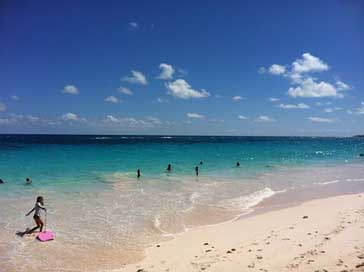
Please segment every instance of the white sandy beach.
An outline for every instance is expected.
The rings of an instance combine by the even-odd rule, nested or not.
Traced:
[[[175,271],[179,272],[194,271],[318,271],[364,271],[364,194],[354,194],[310,201],[297,206],[269,212],[221,224],[197,228],[176,236],[173,240],[157,245],[146,250],[144,259],[137,263],[128,265],[116,271],[157,271]]]

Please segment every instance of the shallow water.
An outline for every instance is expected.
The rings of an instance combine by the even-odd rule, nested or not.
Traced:
[[[0,174],[7,183],[0,186],[0,205],[5,208],[0,210],[0,227],[4,230],[0,235],[0,271],[30,271],[38,269],[45,271],[55,269],[66,271],[95,271],[120,267],[124,263],[139,259],[144,248],[162,240],[171,239],[175,234],[197,226],[222,222],[252,211],[256,204],[275,195],[304,188],[319,188],[342,182],[346,186],[364,190],[364,159],[358,156],[364,149],[364,140],[357,138],[225,137],[173,137],[169,138],[152,136],[0,136]],[[56,232],[56,241],[40,244],[31,236],[20,238],[14,232],[33,225],[31,216],[25,217],[25,213],[32,208],[37,195],[43,195],[48,209],[48,227]],[[195,178],[193,169],[202,159],[203,163],[200,167],[200,176]],[[34,183],[25,187],[23,180],[29,175]],[[142,178],[137,180],[134,173],[137,168],[142,169]],[[168,174],[164,170],[168,163],[172,163],[173,171]],[[240,161],[241,166],[236,169],[235,162]]]

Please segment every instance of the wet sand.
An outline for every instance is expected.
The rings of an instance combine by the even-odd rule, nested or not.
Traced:
[[[327,271],[364,271],[364,193],[338,196],[310,201],[291,207],[267,212],[221,224],[196,228],[176,236],[174,240],[159,244],[147,249],[143,260],[134,264],[127,265],[120,269],[113,271],[144,271],[181,271],[314,271],[322,272]]]

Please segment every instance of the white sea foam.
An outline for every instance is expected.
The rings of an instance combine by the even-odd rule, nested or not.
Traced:
[[[325,185],[332,184],[340,182],[340,180],[332,180],[330,181],[318,182],[314,184],[321,185]]]
[[[250,194],[227,200],[220,202],[219,205],[220,206],[227,208],[238,209],[244,211],[246,211],[257,205],[265,199],[271,197],[276,194],[285,192],[287,190],[278,191],[274,191],[268,187],[265,187],[264,189],[254,192]]]
[[[173,139],[173,137],[169,136],[163,136],[159,138],[163,139]]]
[[[356,178],[352,179],[346,179],[346,181],[364,181],[364,179],[360,178]]]
[[[201,193],[197,192],[193,192],[190,196],[190,198],[189,198],[192,203],[195,203],[197,198],[199,198],[201,195]]]

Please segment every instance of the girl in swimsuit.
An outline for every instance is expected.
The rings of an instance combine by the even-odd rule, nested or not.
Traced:
[[[40,232],[42,232],[44,224],[42,220],[40,215],[42,210],[46,211],[46,209],[44,206],[44,201],[42,196],[38,196],[36,200],[36,203],[33,209],[26,214],[26,216],[30,215],[34,210],[34,214],[33,218],[37,226],[27,232],[27,234],[33,233],[35,230],[39,228],[40,230]]]

